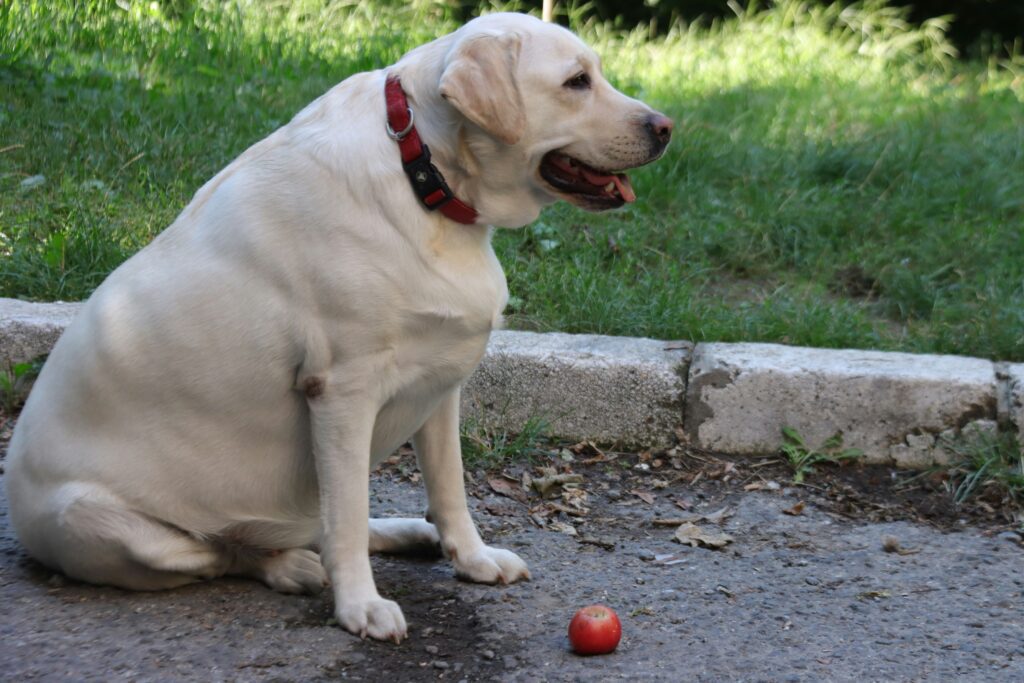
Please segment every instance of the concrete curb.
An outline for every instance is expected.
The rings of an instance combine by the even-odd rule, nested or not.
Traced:
[[[9,363],[21,363],[48,353],[80,308],[81,304],[60,302],[40,304],[5,298],[0,298],[0,362],[4,367]]]
[[[1015,427],[1024,445],[1024,364],[1010,364],[1005,366],[1000,377],[1001,385],[1005,387],[1006,403],[1005,411],[1000,416],[1011,428]]]
[[[532,418],[545,419],[554,434],[564,438],[645,447],[667,447],[674,441],[676,428],[682,423],[686,373],[694,345],[687,342],[667,343],[658,340],[587,335],[499,331],[493,332],[485,357],[463,388],[463,417],[476,420],[485,427],[519,429]]]
[[[972,431],[1010,429],[1024,437],[1024,364],[995,363],[977,358],[847,350],[829,350],[762,344],[689,343],[602,336],[495,331],[479,368],[463,388],[463,417],[487,428],[519,430],[533,417],[545,420],[556,437],[633,447],[663,448],[681,439],[703,449],[734,455],[768,454],[779,450],[782,426],[794,427],[813,448],[835,434],[842,433],[844,446],[861,449],[867,461],[916,468],[947,462],[950,454],[943,446],[948,440]],[[0,363],[20,362],[47,353],[77,310],[80,304],[37,304],[0,298]]]
[[[690,370],[686,407],[686,431],[696,445],[712,451],[742,454],[768,453],[778,448],[781,426],[793,426],[812,448],[838,433],[843,435],[843,446],[862,450],[868,462],[893,462],[906,467],[921,467],[944,462],[950,456],[941,445],[965,429],[995,429],[997,417],[997,380],[994,365],[988,361],[964,357],[790,347],[770,344],[700,344]]]

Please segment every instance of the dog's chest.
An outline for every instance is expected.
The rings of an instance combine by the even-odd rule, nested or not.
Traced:
[[[503,278],[500,289],[491,283],[479,282],[463,291],[422,301],[402,315],[402,330],[395,341],[395,361],[400,383],[407,390],[416,393],[435,385],[438,390],[445,390],[465,379],[477,365],[483,355],[491,330],[500,324],[500,314],[506,297]]]
[[[374,458],[378,460],[409,438],[436,409],[442,398],[464,381],[478,365],[485,351],[490,332],[499,317],[505,297],[503,288],[499,291],[473,291],[464,299],[452,296],[434,300],[430,304],[413,308],[403,313],[401,331],[393,341],[390,367],[383,377],[386,398],[377,416],[373,441]]]
[[[473,249],[457,258],[452,258],[436,263],[430,274],[407,288],[402,298],[405,303],[396,321],[401,329],[395,337],[398,363],[414,364],[424,372],[436,375],[447,383],[460,382],[473,370],[483,355],[490,332],[501,324],[501,314],[508,297],[505,276],[488,242],[485,249]]]

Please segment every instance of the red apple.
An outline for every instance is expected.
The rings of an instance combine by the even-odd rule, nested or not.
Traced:
[[[568,631],[569,641],[573,651],[581,655],[607,654],[615,650],[620,640],[621,634],[621,624],[615,612],[609,607],[602,605],[592,605],[581,609],[574,615],[570,623]]]

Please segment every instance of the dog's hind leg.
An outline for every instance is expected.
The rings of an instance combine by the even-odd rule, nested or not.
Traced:
[[[42,549],[32,553],[45,563],[60,569],[70,577],[97,584],[109,585],[132,590],[163,590],[222,575],[230,566],[231,558],[217,545],[195,537],[178,528],[133,509],[121,498],[101,486],[89,483],[73,482],[61,486],[46,496],[29,520],[27,546]]]
[[[369,523],[369,553],[408,554],[430,556],[441,556],[440,538],[435,525],[423,519],[413,518],[370,518]]]
[[[291,548],[278,551],[252,550],[243,550],[238,553],[228,574],[243,576],[261,581],[274,590],[283,593],[318,593],[330,584],[318,553],[304,548]]]

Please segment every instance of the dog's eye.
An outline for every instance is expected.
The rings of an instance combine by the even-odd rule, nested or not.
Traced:
[[[581,90],[590,88],[591,82],[589,75],[585,72],[581,72],[564,83],[564,87]]]

